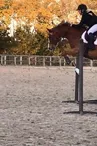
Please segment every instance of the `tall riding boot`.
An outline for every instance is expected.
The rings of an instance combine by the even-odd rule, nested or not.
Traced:
[[[88,53],[89,49],[88,48],[88,44],[84,43],[84,57],[88,58],[86,57],[88,57]]]
[[[88,45],[88,44],[84,43],[84,57],[92,60],[94,59],[92,58],[88,55],[89,50]]]
[[[95,49],[94,41],[95,41],[93,33],[89,33],[88,38],[88,49],[93,50]]]

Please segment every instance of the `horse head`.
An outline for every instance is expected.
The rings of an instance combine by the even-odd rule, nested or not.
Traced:
[[[48,36],[49,34],[48,41],[48,49],[51,50],[56,50],[54,49],[58,46],[58,42],[60,42],[60,38],[61,39],[58,32],[53,30],[54,29],[48,29]]]
[[[55,50],[55,48],[59,46],[61,43],[62,45],[64,41],[64,44],[68,42],[67,41],[66,35],[70,26],[70,24],[66,22],[62,23],[64,22],[61,23],[58,25],[50,29],[46,29],[48,30],[48,49],[51,50]]]

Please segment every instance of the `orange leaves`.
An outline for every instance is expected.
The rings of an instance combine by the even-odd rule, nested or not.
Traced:
[[[0,7],[4,6],[4,0],[0,0]]]
[[[9,18],[15,14],[16,14],[14,18],[14,19],[18,19],[17,18],[22,20],[23,19],[27,20],[27,23],[29,20],[29,23],[35,21],[36,19],[35,27],[36,25],[39,30],[40,28],[40,31],[44,31],[47,26],[50,25],[51,27],[51,24],[55,15],[55,18],[57,15],[58,19],[67,19],[73,22],[76,18],[75,19],[76,15],[75,12],[78,5],[78,4],[83,3],[87,4],[93,10],[94,7],[96,10],[97,4],[97,0],[93,0],[93,4],[90,0],[74,0],[70,1],[66,0],[33,0],[0,0],[0,7],[3,7],[2,11],[1,9],[0,17],[4,16],[7,19],[5,20],[11,19]],[[4,9],[5,4],[6,4],[10,7],[5,8]],[[6,3],[4,2],[6,1]],[[74,20],[73,18],[74,16]]]
[[[52,0],[5,0],[8,1],[7,4],[11,5],[10,6],[8,9],[4,9],[2,10],[4,17],[5,15],[6,20],[9,19],[10,21],[10,17],[13,16],[14,19],[18,19],[22,21],[26,20],[27,26],[28,24],[29,21],[29,24],[34,21],[37,23],[35,23],[36,29],[38,29],[40,31],[45,32],[46,28],[50,25],[51,25],[51,23],[53,16],[54,12],[56,15],[59,11],[59,4],[54,0],[50,1]],[[10,1],[12,1],[12,4],[8,3]],[[3,0],[2,0],[3,2],[5,1]]]

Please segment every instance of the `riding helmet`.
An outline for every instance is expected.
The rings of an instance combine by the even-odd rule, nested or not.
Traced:
[[[87,10],[87,6],[84,4],[80,4],[77,9],[77,10],[86,11]]]

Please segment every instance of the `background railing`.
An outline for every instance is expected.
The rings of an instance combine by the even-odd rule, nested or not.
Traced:
[[[26,55],[0,55],[0,65],[24,65],[39,66],[65,66],[67,65],[65,60],[64,57],[56,56],[42,56]],[[97,60],[92,60],[94,61],[84,58],[84,66],[95,66],[96,68],[97,64]],[[74,63],[76,59],[75,57],[70,57],[70,58]]]

